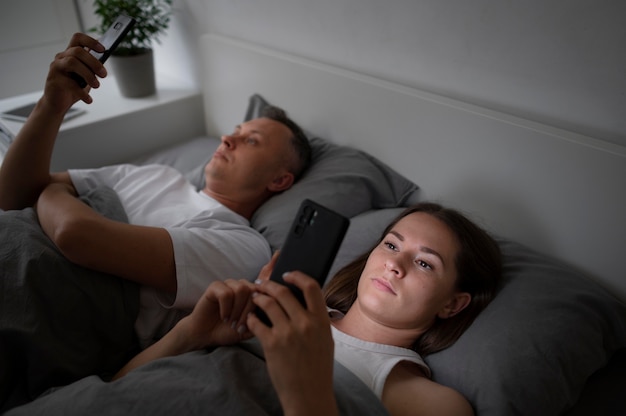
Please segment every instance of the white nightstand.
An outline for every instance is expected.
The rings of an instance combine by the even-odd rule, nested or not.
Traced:
[[[161,75],[157,75],[157,93],[153,96],[129,99],[121,96],[113,76],[109,75],[102,83],[100,88],[91,92],[94,101],[90,106],[80,102],[75,106],[85,109],[85,113],[63,123],[58,136],[52,159],[51,170],[58,171],[74,168],[96,167],[124,162],[150,151],[205,134],[203,107],[200,90],[180,86],[179,82]],[[38,100],[42,93],[36,92],[0,100],[0,112]],[[23,123],[1,118],[0,122],[14,134],[19,131]]]

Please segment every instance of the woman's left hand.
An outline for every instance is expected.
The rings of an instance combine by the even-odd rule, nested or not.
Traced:
[[[251,300],[255,287],[253,283],[243,280],[226,280],[213,282],[208,287],[193,309],[192,313],[182,319],[167,333],[158,341],[138,354],[131,360],[115,375],[113,379],[120,378],[133,369],[152,361],[160,358],[177,355],[207,347],[233,344],[252,336],[245,326],[247,316],[255,308]]]
[[[233,344],[252,336],[245,325],[247,316],[254,308],[251,298],[256,286],[252,283],[245,280],[226,280],[213,282],[207,289],[194,308],[191,314],[181,320],[177,326],[184,326],[184,333],[188,343],[187,350],[193,350],[207,347]],[[178,330],[183,328],[174,328]]]

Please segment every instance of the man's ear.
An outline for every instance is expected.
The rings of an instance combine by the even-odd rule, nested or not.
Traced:
[[[286,171],[272,180],[268,186],[268,190],[272,192],[280,192],[290,188],[293,184],[295,180],[295,177],[293,173]]]
[[[466,292],[457,292],[452,295],[452,297],[442,310],[438,313],[438,317],[445,319],[452,317],[459,313],[469,305],[471,301],[471,295]]]

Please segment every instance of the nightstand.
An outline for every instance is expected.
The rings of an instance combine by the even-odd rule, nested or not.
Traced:
[[[188,87],[182,87],[178,81],[159,75],[157,77],[157,93],[153,96],[129,99],[121,96],[113,76],[109,75],[106,79],[101,80],[101,87],[91,92],[94,101],[90,106],[78,101],[74,106],[84,109],[85,113],[63,122],[57,138],[51,164],[51,171],[61,171],[70,168],[88,168],[125,162],[148,152],[188,139],[205,134],[203,107],[200,90]],[[43,92],[36,92],[0,100],[0,112],[38,100]],[[16,135],[24,123],[0,118],[2,125]]]

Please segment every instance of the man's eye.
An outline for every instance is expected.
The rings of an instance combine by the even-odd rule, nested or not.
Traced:
[[[416,263],[421,267],[430,270],[432,270],[432,266],[428,263],[422,260],[417,260]]]

